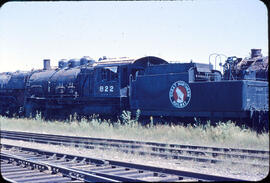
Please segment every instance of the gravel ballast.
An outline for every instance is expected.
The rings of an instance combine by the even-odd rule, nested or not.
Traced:
[[[267,177],[269,172],[269,167],[256,167],[249,165],[237,165],[229,163],[216,163],[216,164],[204,162],[199,162],[184,160],[179,160],[167,159],[149,156],[144,156],[135,154],[125,153],[115,150],[88,149],[69,146],[63,146],[47,144],[41,144],[33,142],[15,141],[16,140],[1,139],[1,143],[25,147],[40,149],[53,152],[64,153],[75,155],[85,156],[95,158],[130,162],[134,163],[154,166],[158,167],[169,168],[177,170],[190,171],[199,173],[203,173],[221,176],[223,176],[241,179],[253,181],[258,181],[263,179]]]

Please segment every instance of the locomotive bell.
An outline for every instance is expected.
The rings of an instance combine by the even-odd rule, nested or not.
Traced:
[[[44,66],[43,70],[50,70],[51,68],[50,63],[50,59],[44,59],[43,62]]]

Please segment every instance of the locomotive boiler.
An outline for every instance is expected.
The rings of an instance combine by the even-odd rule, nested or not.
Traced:
[[[121,111],[129,109],[129,100],[128,96],[129,80],[130,75],[135,75],[138,71],[142,70],[149,65],[155,65],[168,62],[156,57],[146,57],[135,60],[123,58],[119,59],[107,59],[96,62],[93,60],[88,60],[84,58],[79,61],[71,60],[66,64],[63,60],[59,62],[59,67],[56,69],[43,70],[35,73],[30,76],[27,88],[27,97],[25,106],[26,110],[26,116],[33,115],[37,110],[45,114],[43,115],[50,116],[61,115],[63,116],[76,113],[80,116],[83,115],[99,114],[116,115],[120,113]]]

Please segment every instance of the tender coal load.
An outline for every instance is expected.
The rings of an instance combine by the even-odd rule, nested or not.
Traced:
[[[251,49],[251,56],[249,57],[243,58],[245,59],[235,57],[235,56],[230,57],[229,56],[224,65],[224,79],[229,80],[244,80],[242,79],[249,80],[256,80],[267,81],[268,79],[268,56],[264,57],[261,53],[261,49]]]
[[[251,49],[251,56],[246,58],[242,60],[237,64],[235,69],[237,74],[242,73],[244,74],[255,73],[256,80],[268,80],[268,56],[264,57],[261,53],[261,49]],[[242,72],[245,71],[245,73]]]

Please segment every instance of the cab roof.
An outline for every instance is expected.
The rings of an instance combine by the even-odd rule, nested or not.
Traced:
[[[131,64],[140,66],[145,67],[149,66],[150,65],[155,65],[168,64],[168,62],[160,58],[152,56],[145,56],[147,57],[138,58],[140,59],[126,58],[127,57],[116,59],[107,59],[100,61],[95,62],[95,63],[92,65],[96,67],[113,66],[126,65]]]

